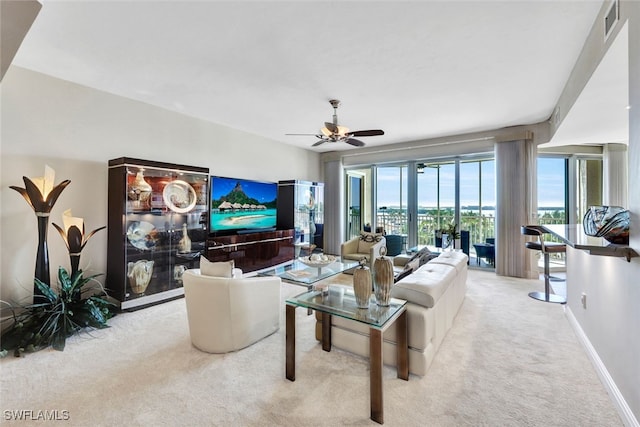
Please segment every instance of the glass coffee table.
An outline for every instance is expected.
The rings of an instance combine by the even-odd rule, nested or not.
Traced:
[[[259,273],[260,276],[275,276],[279,277],[283,280],[296,284],[305,286],[311,289],[315,283],[330,277],[344,272],[359,265],[357,261],[346,260],[342,261],[339,257],[334,262],[325,266],[309,266],[296,259],[289,264],[277,266],[273,268],[265,270]]]
[[[337,285],[331,285],[325,290],[311,290],[286,300],[286,378],[295,382],[295,311],[297,307],[301,307],[322,312],[322,347],[324,351],[331,351],[331,316],[337,316],[357,322],[363,323],[369,326],[370,351],[370,418],[383,425],[383,385],[382,381],[383,359],[383,332],[393,325],[397,328],[397,377],[405,380],[409,380],[408,338],[405,300],[391,298],[389,306],[385,307],[378,306],[372,295],[367,309],[361,309],[357,307],[354,293],[351,288]]]

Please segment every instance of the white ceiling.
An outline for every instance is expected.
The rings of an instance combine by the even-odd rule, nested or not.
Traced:
[[[627,108],[629,104],[628,44],[628,28],[626,24],[621,30],[571,109],[570,113],[565,119],[548,144],[544,144],[543,147],[573,144],[579,144],[628,143],[629,135],[629,116]]]
[[[339,122],[353,130],[382,128],[385,136],[362,138],[369,145],[389,144],[540,122],[549,118],[601,6],[601,1],[349,1],[248,2],[244,1],[64,1],[42,0],[43,7],[14,59],[15,65],[311,150],[315,137],[285,136],[285,133],[317,133],[324,121],[330,121],[333,111],[327,100],[335,98],[343,101],[338,111]],[[316,151],[351,149],[346,143],[322,144]]]

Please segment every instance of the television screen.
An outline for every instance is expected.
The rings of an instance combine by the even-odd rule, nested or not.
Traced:
[[[212,176],[210,182],[211,193],[210,198],[210,234],[236,232],[244,230],[249,231],[275,228],[277,219],[276,210],[276,205],[278,186],[275,182],[263,182],[244,179]]]

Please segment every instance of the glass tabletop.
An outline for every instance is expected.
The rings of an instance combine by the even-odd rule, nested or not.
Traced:
[[[335,262],[322,267],[308,266],[296,259],[290,264],[278,266],[274,268],[263,271],[258,274],[261,276],[277,276],[284,280],[295,283],[310,286],[319,281],[343,272],[359,265],[357,261],[346,260],[342,261],[338,258]]]
[[[312,290],[287,299],[286,303],[290,305],[312,309],[325,313],[361,322],[375,328],[379,329],[383,328],[388,321],[395,318],[404,311],[407,301],[391,297],[389,306],[383,307],[376,304],[374,296],[372,295],[369,302],[369,307],[365,309],[358,308],[356,304],[355,296],[352,288],[340,285],[330,285],[322,290]]]

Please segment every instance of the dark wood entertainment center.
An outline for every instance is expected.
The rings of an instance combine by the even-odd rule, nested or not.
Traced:
[[[323,199],[322,184],[297,181],[284,181],[280,184],[211,176],[208,168],[122,157],[108,161],[108,254],[106,287],[112,297],[119,301],[121,310],[132,310],[180,297],[184,294],[182,275],[187,269],[199,268],[200,257],[204,256],[212,262],[233,260],[236,267],[247,273],[269,268],[294,260],[303,243],[322,245]],[[213,207],[213,179],[223,184],[226,179],[236,185],[230,191],[222,184],[224,191],[216,197],[217,205]],[[231,223],[216,222],[220,227],[213,227],[212,214],[214,210]],[[255,191],[254,183],[262,189]]]
[[[236,267],[242,269],[245,273],[266,268],[289,261],[294,260],[294,238],[295,234],[293,229],[284,230],[268,231],[244,234],[238,234],[208,238],[206,243],[206,258],[213,262],[233,260]]]

